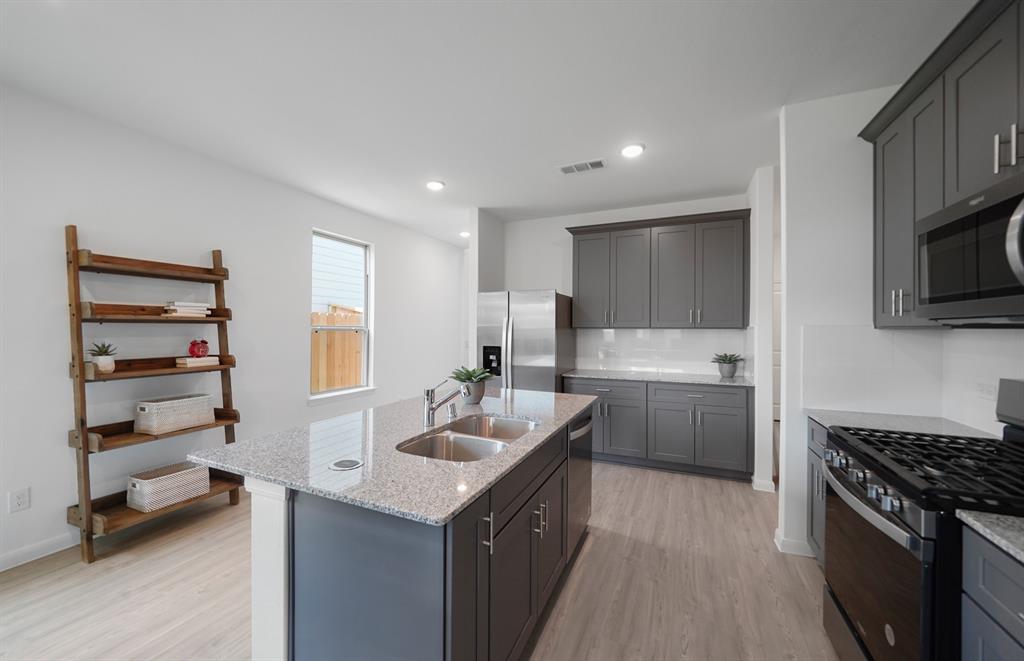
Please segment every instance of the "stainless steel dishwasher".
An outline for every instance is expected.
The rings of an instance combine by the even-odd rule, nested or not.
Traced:
[[[568,547],[570,556],[576,551],[586,529],[591,512],[592,491],[592,414],[588,411],[569,425],[567,533],[568,537]]]

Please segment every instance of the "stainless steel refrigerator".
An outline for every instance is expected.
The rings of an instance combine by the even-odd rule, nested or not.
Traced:
[[[500,378],[492,379],[490,387],[495,387],[561,392],[562,387],[562,374],[574,369],[575,353],[575,337],[571,321],[571,298],[552,290],[479,292],[478,296],[477,317],[478,366],[486,368]]]

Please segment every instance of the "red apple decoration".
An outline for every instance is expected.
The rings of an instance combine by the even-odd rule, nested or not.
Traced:
[[[205,357],[209,354],[209,345],[207,340],[203,339],[195,339],[190,342],[188,349],[189,356],[198,358]]]

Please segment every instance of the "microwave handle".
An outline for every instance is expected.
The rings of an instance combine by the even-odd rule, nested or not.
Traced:
[[[1022,199],[1013,212],[1008,225],[1005,247],[1007,259],[1014,274],[1023,286],[1024,284],[1024,199]]]

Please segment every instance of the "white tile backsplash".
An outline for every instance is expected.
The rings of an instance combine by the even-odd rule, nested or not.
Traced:
[[[753,358],[748,352],[753,328],[741,330],[665,329],[578,329],[576,337],[576,367],[582,369],[631,370],[640,371],[665,370],[699,374],[714,374],[718,372],[717,366],[709,361],[715,353],[737,353],[746,357],[737,373],[753,378]]]
[[[943,367],[942,396],[944,416],[962,423],[996,434],[1001,434],[1003,425],[995,419],[995,395],[999,378],[1024,379],[1024,329],[957,329],[943,333]]]

